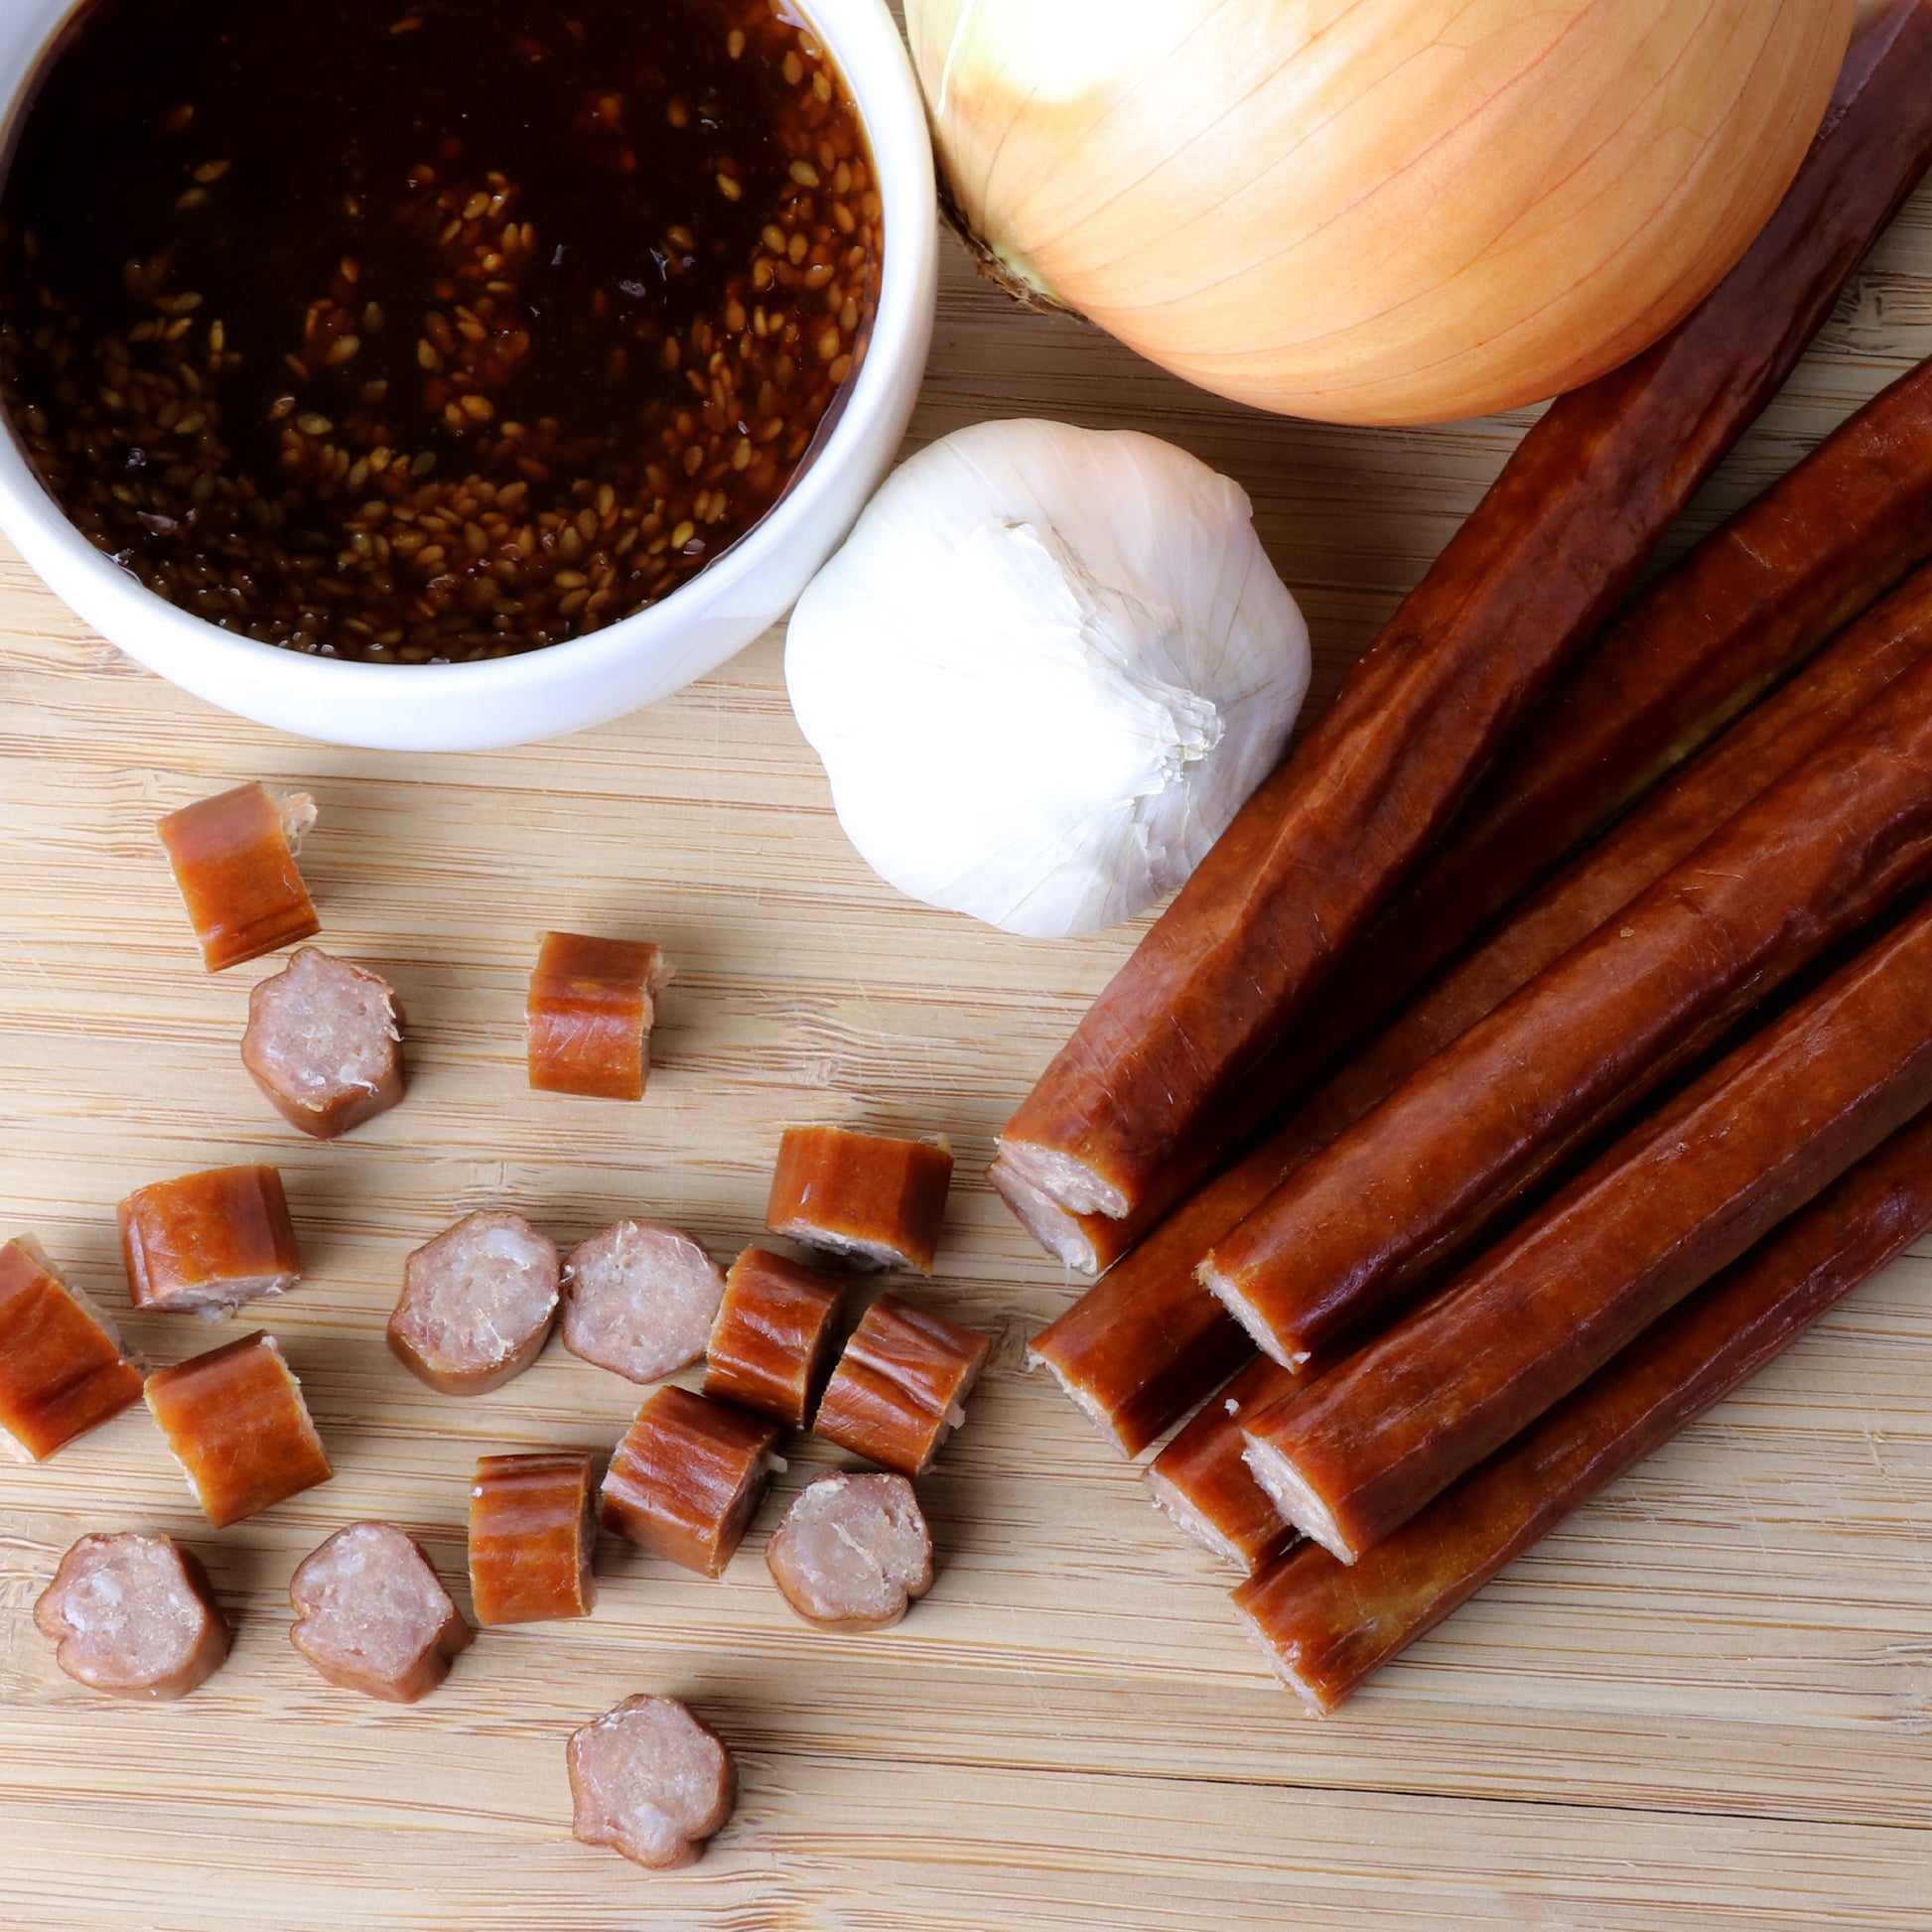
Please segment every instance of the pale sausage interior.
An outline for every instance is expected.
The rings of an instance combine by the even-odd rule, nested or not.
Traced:
[[[559,1296],[556,1248],[514,1213],[475,1213],[408,1258],[404,1299],[394,1317],[394,1329],[430,1364],[458,1374],[486,1370],[513,1359],[548,1324]]]
[[[812,1621],[852,1628],[880,1628],[903,1616],[909,1600],[925,1593],[932,1582],[931,1539],[910,1482],[889,1473],[819,1477],[797,1496],[767,1546],[767,1565],[791,1606]]]
[[[184,1572],[180,1554],[166,1538],[122,1535],[87,1538],[69,1554],[56,1587],[44,1601],[43,1626],[59,1638],[61,1668],[91,1687],[112,1691],[136,1691],[163,1684],[189,1668],[205,1635],[209,1613]]]
[[[642,1865],[663,1867],[687,1863],[730,1814],[735,1781],[729,1756],[719,1739],[674,1699],[641,1696],[630,1699],[573,1735],[569,1749],[571,1777],[576,1801],[575,1835],[584,1843],[609,1845]]]
[[[249,1033],[250,1053],[257,1071],[297,1104],[320,1111],[349,1094],[377,1092],[390,1077],[400,1035],[391,988],[377,976],[360,971],[312,947],[296,952],[287,969],[259,987]]]
[[[449,1595],[410,1538],[391,1524],[363,1521],[339,1532],[303,1562],[292,1581],[292,1596],[302,1616],[302,1643],[334,1662],[382,1680],[399,1681],[407,1677],[448,1624],[453,1608]]]
[[[696,1242],[674,1229],[627,1219],[578,1245],[567,1268],[563,1327],[565,1345],[579,1356],[640,1383],[662,1380],[703,1355],[725,1289],[724,1275]]]

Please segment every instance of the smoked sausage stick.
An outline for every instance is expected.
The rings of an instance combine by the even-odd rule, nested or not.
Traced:
[[[1305,1381],[1265,1356],[1257,1356],[1195,1414],[1155,1458],[1145,1474],[1152,1502],[1187,1536],[1215,1556],[1252,1574],[1299,1539],[1247,1467],[1241,1420],[1282,1399],[1303,1392]]]
[[[1195,1270],[1212,1246],[1263,1202],[1292,1173],[1390,1094],[1401,1082],[1675,866],[1753,798],[1799,763],[1932,649],[1932,569],[1917,574],[1544,888],[1240,1163],[1195,1195],[1035,1340],[1032,1352],[1126,1454],[1136,1454],[1243,1361],[1251,1344],[1231,1316],[1195,1279]]]
[[[1097,1275],[1125,1255],[1203,1177],[1390,1015],[1502,905],[1698,748],[1932,552],[1932,362],[1897,380],[1689,555],[1593,643],[1454,818],[1442,844],[1351,950],[1347,974],[1326,982],[1290,1037],[1166,1162],[1140,1205],[1125,1219],[1071,1212],[998,1159],[988,1174],[1011,1210],[1049,1253],[1079,1271]]]
[[[1299,1395],[1245,1421],[1250,1468],[1290,1522],[1349,1563],[1394,1533],[1458,1478],[1542,1416],[1659,1317],[1863,1159],[1932,1100],[1932,901],[1926,903],[1654,1113],[1440,1294]]]
[[[1015,1174],[1072,1210],[1125,1218],[1148,1196],[1175,1152],[1305,1012],[1317,986],[1448,823],[1456,802],[1578,646],[1598,628],[1692,492],[1783,382],[1860,259],[1926,165],[1932,125],[1925,65],[1932,56],[1932,0],[1917,0],[1869,19],[1812,150],[1781,207],[1741,262],[1687,321],[1629,364],[1557,401],[1525,438],[1490,490],[1350,676],[1330,712],[1249,802],[1090,1011],[1005,1129],[999,1153]]]
[[[1466,1476],[1350,1568],[1313,1542],[1300,1545],[1233,1591],[1236,1609],[1286,1683],[1318,1715],[1331,1712],[1360,1685],[1581,1506],[1768,1364],[1854,1289],[1893,1259],[1932,1222],[1932,1113],[1922,1113],[1738,1262],[1649,1329],[1523,1435]]]
[[[1375,1313],[1393,1295],[1470,1241],[1523,1191],[1717,1038],[1771,990],[1932,873],[1932,659],[1921,659],[1829,740],[1596,930],[1428,1061],[1374,1109],[1298,1170],[1202,1263],[1202,1279],[1268,1354],[1292,1367]]]

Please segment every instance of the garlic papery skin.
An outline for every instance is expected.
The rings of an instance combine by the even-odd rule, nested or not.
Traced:
[[[1246,492],[1184,452],[1137,432],[1097,432],[1027,419],[974,425],[909,458],[877,494],[845,546],[810,585],[790,621],[784,664],[797,722],[825,764],[841,824],[866,862],[907,896],[1028,936],[1062,937],[1099,930],[1140,913],[1182,883],[1282,753],[1309,684],[1307,624],[1255,536]]]

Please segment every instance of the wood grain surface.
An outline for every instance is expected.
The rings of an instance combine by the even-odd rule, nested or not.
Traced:
[[[1325,1725],[1303,1718],[1235,1628],[1223,1574],[1156,1519],[1129,1468],[1024,1360],[1024,1342],[1071,1294],[978,1179],[998,1125],[1137,936],[1028,943],[901,901],[855,859],[784,700],[777,634],[656,711],[560,744],[439,760],[335,750],[273,735],[207,709],[120,659],[4,553],[0,583],[0,1206],[114,1308],[125,1308],[112,1207],[136,1183],[219,1161],[273,1161],[286,1173],[309,1278],[266,1315],[304,1381],[339,1471],[336,1481],[223,1534],[207,1530],[140,1409],[38,1468],[0,1468],[0,1927],[7,1932],[495,1932],[720,1927],[732,1932],[1540,1928],[1777,1932],[1932,1926],[1932,1261],[1899,1262],[1745,1391],[1584,1513]],[[924,1489],[942,1560],[933,1595],[893,1633],[824,1638],[794,1620],[765,1576],[760,1545],[786,1497],[830,1456],[804,1445],[724,1581],[713,1585],[606,1541],[603,1603],[588,1622],[486,1632],[427,1704],[388,1709],[323,1684],[289,1646],[285,1585],[298,1558],[345,1521],[381,1514],[418,1532],[455,1585],[473,1458],[494,1449],[613,1445],[638,1392],[559,1350],[493,1396],[439,1399],[391,1360],[381,1336],[406,1252],[464,1210],[509,1201],[567,1243],[627,1212],[676,1221],[726,1257],[757,1233],[779,1128],[804,1120],[949,1132],[962,1158],[939,1278],[918,1296],[999,1335],[993,1367]],[[1525,419],[1370,434],[1268,420],[1184,389],[1077,324],[1014,311],[949,248],[938,338],[914,443],[988,415],[1035,413],[1168,435],[1238,478],[1318,640],[1317,702],[1480,494]],[[255,1094],[235,1053],[249,986],[271,963],[204,977],[152,830],[162,811],[250,776],[306,785],[323,808],[304,860],[331,945],[393,976],[409,1012],[413,1086],[403,1107],[333,1147],[298,1137]],[[68,1683],[31,1625],[30,1603],[78,1533],[166,1528],[203,1553],[238,1627],[229,1665],[183,1705],[127,1709]],[[740,1753],[741,1810],[696,1869],[659,1879],[570,1841],[562,1741],[573,1726],[638,1689],[687,1696]],[[678,960],[641,1107],[531,1095],[520,1058],[520,1007],[537,929],[550,924],[661,940]],[[1920,197],[1861,275],[1795,381],[1686,519],[1705,529],[1932,345],[1932,198]],[[185,1317],[135,1317],[130,1332],[160,1362],[222,1337]]]

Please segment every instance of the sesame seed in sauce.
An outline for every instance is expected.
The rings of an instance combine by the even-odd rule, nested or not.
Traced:
[[[565,32],[552,0],[430,0],[391,20],[359,0],[310,0],[303,44],[333,50],[320,64],[288,59],[289,14],[245,0],[93,0],[43,83],[0,202],[0,401],[71,520],[161,596],[233,631],[309,653],[417,664],[499,656],[584,634],[657,602],[729,546],[780,495],[860,358],[877,302],[879,199],[852,103],[817,46],[760,0],[574,0]],[[429,86],[465,95],[452,134],[424,137],[420,100]]]

